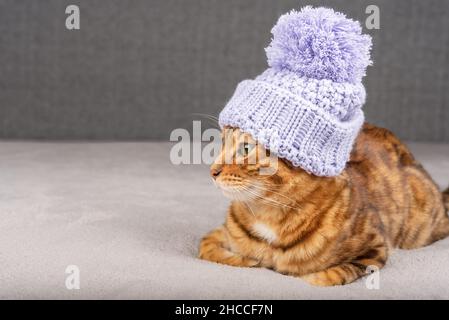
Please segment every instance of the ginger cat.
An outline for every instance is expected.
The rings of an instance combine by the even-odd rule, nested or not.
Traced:
[[[390,132],[366,123],[355,142],[351,158],[342,174],[335,177],[318,177],[292,166],[286,161],[279,159],[275,175],[259,175],[259,169],[274,165],[259,156],[253,165],[247,160],[252,153],[264,154],[265,150],[248,135],[237,129],[223,130],[232,132],[222,148],[222,153],[211,167],[211,174],[215,182],[232,201],[224,225],[214,230],[201,240],[199,258],[219,263],[242,267],[266,267],[283,274],[299,277],[314,285],[327,286],[347,284],[367,274],[368,268],[384,266],[393,247],[412,249],[428,245],[449,235],[449,219],[446,213],[449,208],[449,189],[442,194],[425,170],[413,157],[409,149]],[[235,162],[223,165],[224,151],[230,144]]]

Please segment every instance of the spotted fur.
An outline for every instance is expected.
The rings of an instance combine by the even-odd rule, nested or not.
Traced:
[[[304,170],[292,166],[286,161],[278,160],[276,174],[264,175],[257,174],[262,167],[274,165],[258,156],[256,163],[238,163],[222,164],[224,150],[231,149],[234,159],[239,157],[237,151],[243,139],[252,140],[249,136],[235,129],[230,135],[232,143],[226,142],[221,154],[211,168],[211,173],[216,183],[232,201],[224,224],[204,237],[200,243],[199,258],[238,267],[266,267],[283,274],[300,277],[312,284],[321,286],[340,285],[352,282],[366,274],[369,267],[383,268],[393,247],[412,249],[428,245],[449,235],[449,219],[446,212],[449,208],[449,189],[441,193],[429,175],[415,159],[407,147],[388,130],[365,124],[355,143],[351,158],[342,174],[336,177],[320,177],[308,174]],[[254,142],[257,152],[265,150]]]

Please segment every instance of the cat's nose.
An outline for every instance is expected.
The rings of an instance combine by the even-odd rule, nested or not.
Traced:
[[[210,173],[213,179],[216,179],[220,174],[222,170],[221,168],[211,168]]]

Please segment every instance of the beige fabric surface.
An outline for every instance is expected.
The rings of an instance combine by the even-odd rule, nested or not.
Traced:
[[[380,273],[380,290],[367,290],[364,279],[343,287],[321,288],[312,287],[299,279],[281,275],[269,270],[235,268],[198,260],[196,256],[198,243],[204,234],[223,222],[228,201],[213,187],[205,165],[173,166],[169,160],[170,143],[74,143],[0,142],[0,298],[115,299],[189,298],[212,299],[231,298],[254,299],[310,299],[449,298],[449,238],[425,248],[409,251],[396,250]],[[412,148],[441,187],[449,185],[449,145],[412,144]],[[68,290],[65,286],[66,275],[65,270],[68,265],[77,265],[80,271],[80,290]]]

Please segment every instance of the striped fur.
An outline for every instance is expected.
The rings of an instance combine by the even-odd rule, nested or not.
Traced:
[[[449,211],[449,188],[447,188],[443,193],[443,200],[446,210]]]
[[[239,267],[266,267],[283,274],[300,277],[312,284],[321,286],[340,285],[352,282],[364,275],[369,266],[384,267],[392,247],[407,249],[422,247],[449,235],[449,219],[446,212],[449,208],[449,189],[442,194],[430,177],[405,146],[388,130],[365,124],[355,143],[350,161],[342,174],[336,177],[318,177],[292,166],[288,162],[280,160],[275,174],[270,176],[258,175],[259,168],[272,165],[258,155],[256,164],[242,163],[221,164],[223,153],[211,167],[211,173],[217,184],[232,201],[224,225],[205,236],[200,245],[199,258]],[[252,138],[236,129],[230,135],[232,143],[227,138],[223,151],[231,145],[233,157],[239,158],[237,151],[243,140],[251,142]],[[255,152],[265,150],[253,141],[256,145]]]

